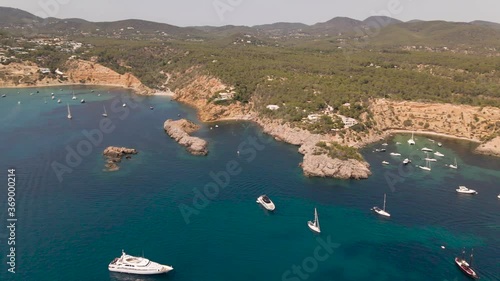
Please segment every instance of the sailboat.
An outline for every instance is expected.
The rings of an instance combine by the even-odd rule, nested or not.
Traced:
[[[426,164],[425,168],[424,166],[418,166],[420,169],[428,171],[431,171],[431,167],[430,162],[429,160],[426,160]]]
[[[103,106],[104,112],[102,115],[103,117],[107,117],[108,116],[106,111],[105,106]]]
[[[462,256],[461,258],[457,257],[455,257],[455,262],[457,266],[461,269],[463,273],[470,277],[474,279],[479,279],[479,277],[476,272],[472,269],[473,253],[473,249],[472,249],[470,257],[470,261],[468,263],[465,259],[465,250],[462,251]]]
[[[384,200],[383,209],[380,209],[380,208],[376,206],[371,209],[373,210],[380,215],[388,217],[392,216],[385,210],[386,204],[386,194],[384,194]]]
[[[455,165],[451,164],[447,166],[454,169],[458,169],[458,167],[457,162],[455,157],[454,164]]]
[[[68,119],[72,119],[72,116],[70,111],[69,104],[67,104],[68,113],[67,117]]]
[[[73,95],[72,100],[76,100],[77,99],[74,93],[74,92],[73,90]]]
[[[412,131],[412,135],[411,139],[408,140],[408,143],[411,145],[415,145],[414,137],[414,133]]]
[[[315,214],[314,221],[308,221],[308,227],[313,231],[317,233],[318,233],[322,232],[320,230],[319,220],[317,210],[315,207]]]

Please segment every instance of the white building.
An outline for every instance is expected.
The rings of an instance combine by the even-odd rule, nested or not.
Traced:
[[[270,110],[278,110],[280,107],[277,105],[267,105],[266,108]]]
[[[320,119],[322,115],[318,114],[311,114],[307,116],[308,120],[313,121],[319,120]]]
[[[50,69],[48,68],[41,68],[39,69],[42,74],[50,74]]]
[[[349,128],[359,123],[358,122],[356,119],[348,117],[342,115],[338,115],[342,120],[342,121],[344,124],[344,128]]]

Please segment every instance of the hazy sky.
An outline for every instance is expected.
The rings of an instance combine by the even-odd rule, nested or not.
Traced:
[[[406,21],[413,19],[459,21],[486,20],[500,23],[500,0],[139,0],[0,0],[0,6],[19,8],[43,17],[50,16],[60,18],[81,18],[92,21],[110,21],[134,18],[167,23],[180,26],[208,25],[217,26],[230,24],[237,25],[253,25],[278,22],[299,22],[310,24],[326,21],[337,16],[344,16],[362,20],[373,15],[385,15]]]

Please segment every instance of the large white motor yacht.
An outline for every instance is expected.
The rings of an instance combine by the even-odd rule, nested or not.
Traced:
[[[148,275],[161,274],[166,273],[174,269],[173,267],[166,265],[159,264],[148,259],[141,257],[136,257],[128,255],[122,250],[122,254],[120,258],[115,258],[108,266],[109,271],[116,272],[134,274]]]
[[[267,195],[262,195],[258,197],[256,202],[260,204],[265,208],[270,211],[274,211],[275,210],[275,206],[273,202],[271,200]]]
[[[478,192],[476,190],[470,189],[464,186],[459,186],[459,188],[455,190],[459,193],[470,194],[477,194]]]

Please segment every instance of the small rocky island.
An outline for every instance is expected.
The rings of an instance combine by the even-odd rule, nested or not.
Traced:
[[[129,148],[123,147],[119,147],[109,146],[104,150],[103,154],[106,158],[106,162],[105,167],[106,167],[106,171],[115,171],[119,170],[118,162],[119,164],[124,156],[126,159],[130,159],[131,155],[138,154],[137,150]]]
[[[204,156],[208,154],[207,143],[206,141],[200,138],[188,135],[198,130],[200,127],[192,122],[185,119],[177,120],[175,121],[170,119],[164,122],[164,128],[168,135],[176,141],[181,145],[185,146],[187,151],[194,155]]]

